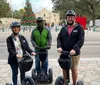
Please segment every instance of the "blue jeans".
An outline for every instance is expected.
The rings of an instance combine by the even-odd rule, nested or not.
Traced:
[[[34,51],[38,54],[35,56],[35,68],[38,74],[39,73],[40,73],[42,69],[45,73],[47,73],[48,65],[48,51],[47,53],[45,61],[43,62],[43,66],[41,68],[40,61],[39,57],[40,57],[38,53],[38,51]]]
[[[12,71],[12,80],[14,85],[17,85],[17,81],[18,77],[17,79],[18,75],[18,65],[14,65],[10,64]],[[20,76],[21,82],[21,84],[23,80],[24,82],[25,77],[25,73],[20,71]]]
[[[10,64],[12,71],[12,80],[14,85],[17,85],[17,81],[18,73],[18,65],[12,65]]]

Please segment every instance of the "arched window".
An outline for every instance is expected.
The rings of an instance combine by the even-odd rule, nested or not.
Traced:
[[[46,16],[44,13],[44,18]]]

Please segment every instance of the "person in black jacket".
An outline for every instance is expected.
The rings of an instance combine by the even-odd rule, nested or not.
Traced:
[[[33,51],[28,45],[28,43],[24,36],[23,36],[19,34],[20,30],[20,23],[16,22],[13,22],[10,26],[11,29],[13,33],[6,39],[9,56],[8,59],[8,65],[9,63],[12,70],[12,77],[13,85],[17,85],[17,81],[18,71],[18,61],[21,61],[21,59],[24,54],[26,54],[26,51],[32,55],[34,56],[35,55],[35,51],[34,53]],[[25,76],[25,73],[21,73],[21,84]]]
[[[66,13],[66,17],[67,25],[66,25],[63,27],[62,28],[58,35],[57,40],[57,50],[60,54],[62,51],[69,51],[70,55],[74,56],[72,58],[72,65],[71,69],[72,73],[73,85],[76,85],[76,83],[78,75],[77,68],[80,57],[80,50],[84,43],[84,30],[81,25],[75,22],[76,14],[73,10],[68,10]],[[67,78],[66,74],[67,76],[66,70],[63,69],[64,82],[65,84],[65,81]]]

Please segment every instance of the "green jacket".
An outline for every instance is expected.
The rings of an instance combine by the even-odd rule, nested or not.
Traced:
[[[32,32],[31,37],[32,46],[33,45],[34,47],[39,46],[40,47],[51,46],[51,45],[52,40],[51,33],[48,29],[44,27],[41,33],[40,32],[36,27]]]

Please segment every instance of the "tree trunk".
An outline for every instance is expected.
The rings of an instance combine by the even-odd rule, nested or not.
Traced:
[[[95,17],[94,15],[92,19],[93,21],[93,28],[95,25]]]

